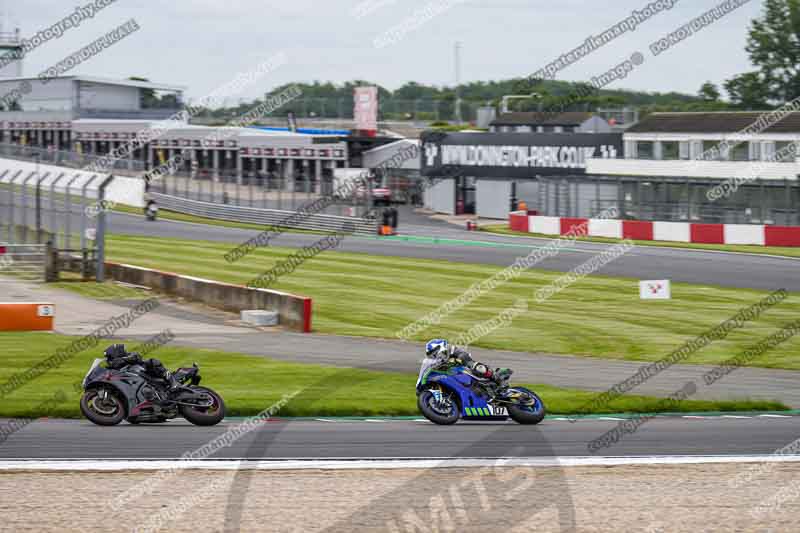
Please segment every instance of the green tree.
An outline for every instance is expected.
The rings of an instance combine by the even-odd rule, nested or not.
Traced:
[[[736,77],[726,83],[726,89],[730,84],[744,106],[746,97],[748,102],[775,102],[782,103],[792,100],[800,94],[800,0],[765,0],[763,16],[753,21],[749,33],[746,49],[752,62],[758,69],[758,77],[753,73],[746,73]]]
[[[765,88],[766,85],[759,72],[754,71],[742,74],[732,79],[725,82],[724,86],[733,104],[740,108],[754,110],[769,108]]]
[[[698,96],[703,99],[704,102],[717,102],[720,98],[721,94],[717,86],[708,80],[707,82],[702,85],[698,93]]]

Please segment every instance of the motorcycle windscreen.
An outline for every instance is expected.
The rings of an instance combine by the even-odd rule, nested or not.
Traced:
[[[426,358],[422,360],[422,361],[418,378],[416,385],[419,386],[426,372],[430,369],[434,367],[438,364],[439,360],[435,358]]]
[[[86,374],[82,382],[82,386],[84,386],[85,388],[86,382],[89,377],[94,371],[97,368],[105,361],[105,359],[97,358],[99,359],[95,359],[91,366],[89,370]]]

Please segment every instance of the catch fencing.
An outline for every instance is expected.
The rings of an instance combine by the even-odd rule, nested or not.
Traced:
[[[0,159],[0,246],[9,249],[25,245],[50,246],[66,258],[77,257],[82,264],[79,270],[85,274],[92,272],[102,282],[104,275],[103,263],[106,221],[105,212],[95,213],[89,208],[104,200],[106,189],[114,178],[108,175],[81,172],[70,169]]]

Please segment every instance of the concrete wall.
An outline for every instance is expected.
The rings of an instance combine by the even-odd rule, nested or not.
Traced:
[[[480,218],[506,219],[510,211],[510,206],[512,183],[511,181],[492,180],[484,180],[478,179],[476,182],[476,214]]]
[[[129,265],[106,262],[106,277],[119,281],[149,287],[159,292],[206,304],[212,307],[233,312],[239,312],[243,310],[269,310],[278,312],[280,325],[292,330],[306,333],[311,331],[312,300],[309,298],[271,290],[251,288],[165,272]]]

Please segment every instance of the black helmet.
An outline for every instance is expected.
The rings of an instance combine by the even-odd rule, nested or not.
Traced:
[[[109,360],[111,360],[123,357],[127,355],[124,344],[114,344],[105,349],[104,356]]]

